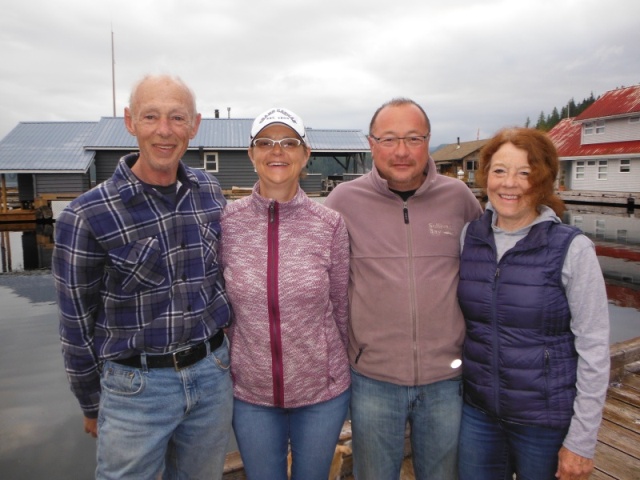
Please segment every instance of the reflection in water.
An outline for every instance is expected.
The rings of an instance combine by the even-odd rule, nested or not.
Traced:
[[[617,306],[640,310],[640,218],[632,211],[620,208],[600,207],[571,206],[564,218],[565,223],[579,227],[595,244],[599,261],[607,286],[607,293],[610,303]],[[618,319],[612,315],[612,322]]]
[[[95,441],[83,432],[81,411],[69,389],[63,364],[58,335],[57,311],[52,276],[45,271],[28,274],[0,275],[0,303],[2,310],[0,317],[0,439],[0,476],[4,479],[94,479],[95,459]]]
[[[52,480],[94,478],[95,460],[95,440],[83,432],[81,411],[68,386],[59,345],[57,311],[52,277],[49,272],[53,242],[53,225],[37,225],[18,231],[0,231],[1,271],[19,273],[0,275],[0,408],[0,476],[4,479],[46,478]],[[564,222],[580,227],[594,242],[607,285],[611,323],[611,344],[640,335],[640,219],[622,209],[570,207]]]
[[[50,268],[54,241],[54,226],[50,224],[14,224],[8,227],[0,224],[0,269],[2,273],[26,271]]]

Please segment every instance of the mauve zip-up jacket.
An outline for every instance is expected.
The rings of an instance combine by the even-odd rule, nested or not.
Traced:
[[[371,172],[355,180],[339,184],[327,198],[325,205],[341,213],[346,223],[351,243],[349,357],[355,371],[373,379],[406,386],[424,385],[461,375],[459,364],[465,329],[464,321],[456,296],[459,269],[460,235],[464,224],[481,216],[482,209],[469,188],[459,180],[437,174],[434,160],[429,158],[426,180],[406,202],[390,190],[375,168]]]
[[[228,204],[223,214],[222,223],[221,259],[227,291],[234,313],[234,320],[229,330],[231,346],[231,370],[236,398],[256,405],[292,408],[318,403],[334,398],[344,392],[350,386],[350,374],[346,348],[347,342],[349,251],[348,235],[344,222],[337,213],[309,199],[300,187],[292,200],[282,203],[262,197],[257,182],[250,196]]]

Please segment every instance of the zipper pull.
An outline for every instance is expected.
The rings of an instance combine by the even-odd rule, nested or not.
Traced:
[[[272,223],[274,222],[275,218],[275,200],[269,204],[269,222]]]
[[[405,200],[403,203],[403,210],[404,222],[405,224],[409,224],[409,217],[407,203]]]
[[[500,268],[498,267],[495,272],[494,277],[493,290],[497,289],[496,288],[497,283],[500,276]]]

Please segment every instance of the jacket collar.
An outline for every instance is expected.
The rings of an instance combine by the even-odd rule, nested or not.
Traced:
[[[305,192],[298,186],[296,193],[292,199],[286,202],[279,202],[275,200],[264,197],[260,195],[260,183],[259,181],[254,184],[251,196],[251,203],[256,212],[262,214],[264,211],[269,209],[272,204],[277,203],[279,211],[282,214],[292,210],[304,203],[307,197]]]
[[[419,188],[415,191],[415,196],[424,194],[436,180],[438,174],[437,174],[435,162],[430,155],[426,167],[426,178]],[[373,185],[376,190],[384,195],[391,197],[397,197],[397,195],[389,189],[388,183],[386,179],[382,178],[374,163],[370,173],[370,177]]]
[[[115,171],[113,176],[115,185],[123,201],[127,203],[137,195],[141,194],[146,190],[145,185],[132,173],[131,168],[139,158],[139,153],[132,153],[121,158]],[[180,161],[177,174],[177,179],[181,186],[181,191],[194,187],[199,189],[200,183],[195,174],[185,167],[182,161]]]

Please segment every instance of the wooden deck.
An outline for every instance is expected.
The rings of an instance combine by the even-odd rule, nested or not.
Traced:
[[[36,214],[35,210],[30,210],[18,208],[19,209],[14,209],[0,212],[0,223],[8,223],[31,222],[36,222]]]
[[[594,460],[595,468],[590,480],[640,480],[640,336],[611,346],[611,365],[610,382]],[[224,480],[236,480],[245,479],[239,452],[233,452],[227,455]],[[415,478],[410,456],[410,445],[407,436],[405,442],[405,460],[403,464],[400,480],[411,480]],[[350,453],[341,454],[340,479],[353,480],[352,465],[352,457]],[[344,425],[339,444],[349,446],[351,438],[351,427],[348,421]]]
[[[592,480],[636,480],[640,479],[640,337],[616,344],[611,346],[611,371],[610,384],[603,414],[603,419],[598,437],[598,443],[594,460],[595,470],[591,477]]]

